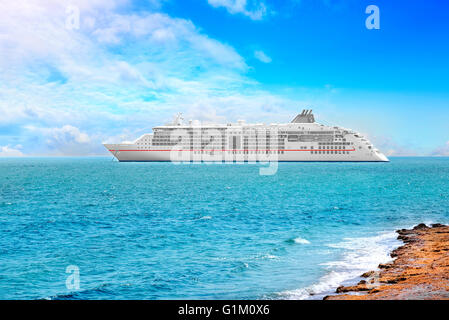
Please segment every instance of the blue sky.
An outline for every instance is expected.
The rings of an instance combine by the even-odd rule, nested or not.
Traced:
[[[233,121],[241,118],[253,122],[288,122],[303,108],[313,108],[318,119],[354,129],[366,134],[387,155],[449,155],[449,4],[441,1],[287,0],[191,0],[187,1],[167,0],[71,0],[19,0],[3,4],[0,19],[0,130],[0,156],[43,155],[90,155],[105,154],[101,143],[133,140],[153,127],[166,122],[177,112],[183,112],[185,118],[207,121]],[[369,30],[365,27],[366,7],[374,4],[380,9],[380,30]],[[71,19],[74,12],[79,12],[79,26]]]

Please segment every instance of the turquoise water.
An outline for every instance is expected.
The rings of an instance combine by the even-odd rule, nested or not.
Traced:
[[[119,163],[106,158],[0,158],[0,299],[308,299],[320,298],[341,283],[352,281],[362,272],[374,268],[378,263],[388,259],[388,251],[397,246],[394,230],[423,222],[449,223],[449,158],[393,158],[390,163],[280,163],[277,173],[271,176],[259,176],[260,165],[238,164],[202,164],[176,165],[168,163]],[[69,264],[79,268],[80,289],[66,288],[66,268]]]

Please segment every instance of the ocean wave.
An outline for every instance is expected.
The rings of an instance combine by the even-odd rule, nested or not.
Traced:
[[[307,299],[320,299],[329,294],[334,293],[336,288],[344,283],[358,278],[363,273],[377,268],[380,263],[385,263],[392,260],[389,254],[391,251],[401,245],[401,241],[397,240],[397,235],[394,231],[382,233],[373,237],[345,238],[342,242],[328,245],[330,247],[344,250],[341,259],[322,264],[327,269],[327,273],[319,279],[319,281],[307,287],[299,289],[284,291],[277,294],[282,299],[302,300]]]
[[[4,207],[13,205],[13,203],[11,202],[1,202],[0,205],[0,207]]]
[[[307,240],[300,237],[298,237],[294,239],[294,242],[298,244],[310,244],[310,241]]]
[[[269,260],[279,259],[279,257],[275,255],[269,254],[265,254],[267,255],[264,255],[260,258],[263,259],[271,259]]]
[[[82,297],[84,296],[93,295],[100,293],[106,293],[108,292],[107,288],[111,285],[109,284],[102,284],[98,286],[93,288],[66,293],[60,294],[56,294],[52,296],[48,296],[40,299],[38,300],[69,300],[86,299]]]
[[[311,242],[306,239],[299,237],[295,237],[297,238],[293,238],[286,241],[290,243],[303,244],[310,244]]]

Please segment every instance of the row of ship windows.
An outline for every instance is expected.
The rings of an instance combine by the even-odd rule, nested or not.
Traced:
[[[255,148],[253,149],[264,148],[282,148],[286,147],[283,145],[270,144],[266,145],[243,145],[243,149],[250,149]],[[225,149],[231,147],[229,146],[219,145],[215,145],[211,144],[213,145],[207,145],[195,146],[195,147],[204,149]],[[307,147],[309,146],[300,146],[299,149],[304,150],[315,151],[313,146]],[[190,145],[180,145],[179,147],[187,149],[192,148],[192,146]],[[327,149],[333,148],[331,147],[323,146],[323,147],[319,149],[325,149],[321,151],[328,151]],[[346,149],[346,146],[342,146],[341,149]]]
[[[263,141],[270,140],[272,141],[276,140],[280,141],[284,141],[284,139],[277,138],[263,137],[260,137],[256,138],[244,138],[243,141]],[[189,139],[184,139],[185,142],[186,141],[202,141],[206,142],[211,141],[222,141],[223,143],[228,140],[226,139],[218,139],[193,138]],[[151,141],[156,142],[165,142],[182,141],[183,139],[154,139]],[[147,142],[148,141],[144,141],[142,142]],[[142,143],[141,142],[137,142],[140,143]]]
[[[345,152],[346,147],[344,146],[340,148],[344,150],[326,150],[327,147],[324,147],[324,151],[323,149],[319,150],[314,150],[314,148],[312,145],[309,149],[307,146],[302,146],[298,149],[305,151],[317,152],[321,153],[321,152],[325,153],[326,152]],[[251,146],[245,145],[244,144],[243,149],[248,149],[253,148],[257,149],[259,147],[264,148],[264,147],[268,148],[270,147],[279,148],[284,148],[284,146],[282,145],[259,145]],[[225,146],[217,145],[205,145],[201,146],[197,146],[200,148],[207,149],[214,149],[218,150],[221,149],[225,149]],[[189,145],[183,145],[179,147],[187,150],[191,148],[191,146]],[[145,146],[140,147],[139,145],[138,149],[143,149],[144,147]],[[244,150],[247,151],[249,150]]]
[[[209,139],[210,138],[225,138],[234,136],[239,137],[247,137],[251,138],[264,137],[275,137],[284,138],[288,136],[286,135],[279,135],[275,133],[274,134],[262,133],[256,134],[258,133],[227,133],[229,134],[219,135],[200,135],[202,134],[184,136],[174,135],[156,135],[152,138],[155,139],[167,139],[177,137],[181,137],[185,139],[189,139],[193,138],[200,139],[201,137]]]
[[[288,135],[284,134],[272,134],[266,133],[262,134],[240,133],[228,133],[230,134],[220,135],[191,135],[186,136],[178,135],[157,135],[153,136],[153,139],[168,139],[176,137],[181,138],[191,139],[192,138],[196,139],[207,138],[207,139],[212,138],[222,138],[224,139],[228,137],[234,136],[239,137],[250,138],[267,137],[265,136],[272,137],[286,138],[288,136],[314,136],[314,134],[292,134]],[[343,141],[346,141],[346,139],[336,135],[336,139]],[[150,140],[150,138],[144,138],[141,140]],[[328,134],[329,136],[333,136],[332,134]]]
[[[227,134],[263,133],[270,133],[275,132],[281,134],[341,134],[341,131],[310,131],[306,130],[298,131],[291,131],[279,130],[275,128],[271,129],[249,128],[237,131],[230,131],[233,129],[225,128],[210,128],[192,129],[188,129],[185,131],[172,128],[174,129],[162,130],[155,130],[155,136],[160,135],[170,135],[174,131],[179,130],[179,134],[186,133],[189,135],[194,134],[199,134],[199,132],[206,132],[206,133],[217,130],[218,131],[222,131]]]
[[[322,145],[350,145],[354,143],[348,142],[324,142],[322,143],[320,142],[317,144]]]
[[[228,154],[278,154],[284,154],[284,151],[280,150],[276,151],[227,151]],[[349,154],[349,151],[312,151],[309,153],[314,154]],[[195,151],[192,153],[197,154],[209,154],[213,155],[215,151]]]
[[[349,151],[311,151],[311,154],[349,154]]]
[[[284,154],[284,151],[280,150],[276,151],[251,151],[245,150],[243,151],[227,151],[228,154],[280,154]],[[313,150],[309,152],[312,154],[349,154],[349,151],[341,150],[337,151],[331,150],[327,150],[313,151]],[[195,151],[192,153],[197,154],[214,154],[214,152],[214,151],[206,151],[202,150],[203,151]],[[219,151],[215,151],[216,152],[223,152],[218,150]]]
[[[273,137],[284,138],[291,137],[291,138],[300,136],[307,137],[312,137],[315,135],[311,134],[304,134],[306,135],[294,134],[287,135],[283,134],[268,134],[270,133],[260,134],[242,133],[237,133],[230,133],[226,135],[206,135],[207,137],[206,139],[214,138],[225,139],[225,138],[233,136],[242,137],[242,134],[244,135],[244,138],[251,138],[251,139],[267,137]],[[199,139],[203,138],[204,140],[205,136],[203,135],[190,135],[188,136],[177,136],[178,138],[191,139]],[[159,139],[172,139],[176,136],[166,135],[155,135],[152,140]],[[346,139],[345,139],[341,139],[339,140],[346,141]],[[332,136],[334,135],[330,135],[328,136]],[[148,139],[143,139],[146,140]]]
[[[242,145],[246,148],[254,148],[268,146],[277,146],[280,148],[286,146],[282,143],[268,143],[250,144],[246,144],[246,143]],[[203,144],[180,144],[180,146],[186,146],[193,147],[191,146],[202,147],[208,147],[210,148],[215,147],[219,147],[224,148],[228,145],[224,144],[215,144],[205,143]],[[179,145],[176,143],[153,143],[152,145],[154,146],[166,146]],[[152,144],[138,144],[138,146],[152,146],[150,145]],[[303,148],[308,148],[306,147],[300,147]]]
[[[227,151],[228,154],[277,154],[284,154],[284,151],[279,150],[277,151]],[[209,154],[213,155],[214,153],[214,151],[195,151],[192,153],[197,154]],[[220,152],[222,151],[217,151]]]
[[[353,143],[349,142],[319,142],[318,145],[321,146],[336,146],[349,145],[353,145]],[[177,141],[163,140],[153,140],[153,145],[163,145],[169,143],[174,143]],[[269,142],[269,140],[260,139],[257,141],[252,141],[244,140],[243,143],[246,144],[251,144]],[[207,144],[211,142],[211,141],[200,140],[201,144]],[[151,145],[151,143],[144,143],[138,142],[137,145]],[[278,141],[277,141],[280,145],[284,143],[284,141],[280,140]],[[226,141],[221,141],[221,144],[225,145]],[[219,141],[215,141],[215,143],[220,143]],[[272,141],[270,141],[275,143],[276,141]]]

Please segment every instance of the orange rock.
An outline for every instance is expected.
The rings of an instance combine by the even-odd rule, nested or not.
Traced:
[[[434,300],[441,299],[449,300],[449,226],[434,223],[430,228],[424,224],[420,224],[409,230],[403,229],[397,231],[399,239],[405,244],[391,252],[391,256],[396,259],[391,263],[378,265],[380,270],[367,272],[361,276],[368,279],[353,286],[342,286],[337,289],[337,293],[345,293],[337,295],[326,296],[324,300],[385,300],[414,299],[421,300],[430,299]]]

